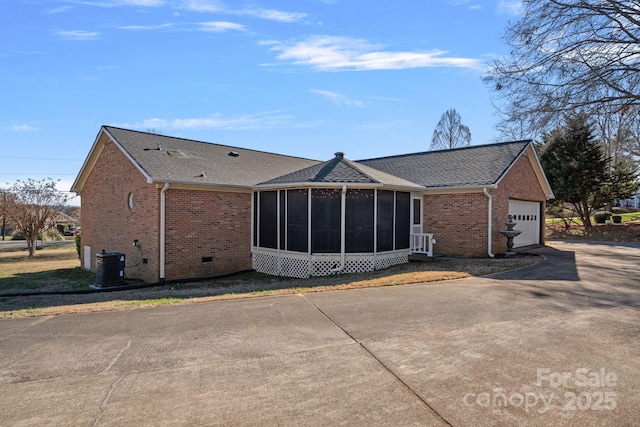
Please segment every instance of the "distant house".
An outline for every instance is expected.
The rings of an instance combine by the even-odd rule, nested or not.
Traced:
[[[625,199],[620,199],[616,200],[616,206],[621,206],[635,208],[639,208],[640,206],[640,189],[638,189],[634,194]]]
[[[340,153],[324,162],[105,126],[102,127],[71,189],[80,194],[83,217],[83,267],[96,270],[96,255],[102,251],[126,253],[126,277],[152,281],[205,277],[252,268],[269,274],[299,277],[374,270],[405,262],[411,252],[472,257],[491,256],[506,251],[506,240],[499,232],[510,214],[515,216],[516,228],[524,231],[515,239],[516,247],[543,243],[545,201],[553,195],[530,140],[352,161]]]

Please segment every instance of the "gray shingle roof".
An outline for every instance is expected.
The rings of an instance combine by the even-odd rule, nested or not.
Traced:
[[[510,166],[532,141],[519,141],[466,147],[456,149],[433,151],[363,160],[356,162],[430,188],[462,187],[491,185],[497,182]]]
[[[257,184],[319,163],[318,161],[240,148],[123,129],[109,126],[102,127],[151,178],[155,182],[185,183],[192,184],[251,187]]]
[[[435,188],[476,187],[495,184],[531,142],[520,141],[410,154],[363,160],[354,162],[347,159],[341,154],[326,162],[228,146],[118,128],[106,125],[101,130],[123,148],[132,161],[154,182],[164,182],[211,186],[224,186],[250,188],[257,186],[290,185],[300,183],[337,183],[374,184],[415,189]],[[73,186],[75,192],[82,189],[83,181],[81,177],[86,173],[87,160]]]
[[[421,186],[392,175],[386,173],[351,161],[345,158],[343,153],[336,153],[336,156],[330,160],[262,183],[264,186],[283,184],[326,183],[347,183],[370,184],[380,184],[389,186],[404,187],[409,187],[417,189],[423,189]]]

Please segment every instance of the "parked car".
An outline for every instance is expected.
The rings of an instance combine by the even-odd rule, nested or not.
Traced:
[[[63,234],[65,235],[63,236],[76,236],[81,231],[81,227],[73,227],[66,229]]]

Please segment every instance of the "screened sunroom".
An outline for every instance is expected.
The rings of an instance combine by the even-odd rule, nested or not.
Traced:
[[[279,276],[303,277],[371,271],[407,262],[410,252],[431,253],[432,235],[422,233],[422,205],[421,186],[347,160],[342,153],[336,153],[336,157],[329,161],[261,184],[254,189],[253,199],[252,252],[253,268],[260,272]]]

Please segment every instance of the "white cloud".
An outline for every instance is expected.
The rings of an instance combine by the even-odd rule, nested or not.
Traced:
[[[289,12],[272,9],[267,9],[251,6],[241,9],[234,9],[226,7],[221,1],[215,0],[181,0],[169,3],[173,7],[194,12],[209,13],[219,13],[231,15],[243,15],[256,17],[262,19],[288,23],[301,20],[309,16],[305,13],[297,12]],[[102,7],[120,7],[125,6],[148,7],[159,7],[167,4],[166,0],[75,0],[80,4]],[[54,9],[57,12],[67,10],[62,8]],[[140,29],[135,26],[128,26],[134,28],[129,28],[125,27],[124,29]]]
[[[14,124],[6,128],[5,129],[17,132],[19,132],[38,131],[39,129],[35,127],[25,123],[21,124]]]
[[[325,90],[311,89],[310,92],[321,96],[329,100],[335,104],[340,106],[355,107],[363,107],[364,103],[358,100],[353,100],[348,98],[344,95],[336,92],[330,91]]]
[[[202,12],[215,13],[223,12],[225,9],[219,1],[211,0],[187,0],[182,3],[182,8],[192,11],[198,12]]]
[[[504,0],[500,0],[497,6],[497,10],[499,14],[510,15],[521,15],[524,11],[524,7],[522,1]]]
[[[118,0],[117,3],[127,6],[132,6],[153,7],[158,7],[164,5],[165,1],[163,0]]]
[[[305,13],[291,12],[287,12],[270,9],[262,9],[256,8],[254,9],[246,9],[235,11],[230,11],[230,13],[242,15],[248,15],[257,17],[263,19],[276,21],[281,22],[293,22],[301,20],[309,16]]]
[[[76,3],[92,6],[102,7],[109,8],[126,6],[145,7],[159,7],[165,5],[165,0],[100,0],[76,0]]]
[[[199,24],[200,30],[210,32],[225,32],[231,30],[242,31],[246,30],[244,25],[223,21],[213,21],[211,22],[203,22]]]
[[[157,118],[147,119],[135,124],[133,127],[143,129],[216,129],[223,129],[246,130],[271,128],[291,121],[293,116],[283,114],[277,111],[255,114],[249,114],[226,118],[218,114],[200,118],[187,118],[169,119]]]
[[[158,30],[169,29],[174,28],[176,24],[168,23],[164,24],[152,25],[134,25],[122,26],[118,27],[118,29],[129,30],[139,31],[150,30]]]
[[[56,34],[60,37],[67,40],[94,40],[101,34],[98,32],[93,32],[78,30],[73,30],[69,31],[58,31]]]
[[[63,13],[68,11],[73,10],[73,7],[68,5],[67,6],[63,6],[52,9],[47,12],[47,13],[52,14]]]
[[[303,41],[291,43],[268,41],[259,44],[264,45],[271,45],[270,50],[278,52],[277,58],[283,61],[289,61],[295,64],[306,66],[319,71],[362,70],[390,70],[431,67],[451,67],[477,69],[481,67],[479,59],[445,56],[447,52],[442,50],[420,51],[401,51],[397,52],[381,50],[380,46],[373,45],[365,40],[346,37],[322,36],[312,36]]]
[[[249,7],[242,9],[230,9],[224,6],[221,2],[214,0],[187,0],[182,3],[182,8],[190,11],[210,13],[221,13],[233,15],[244,15],[256,17],[261,19],[270,20],[281,22],[292,22],[301,20],[309,16],[305,13],[280,11],[273,9],[264,9],[257,7]]]
[[[235,30],[236,31],[246,31],[246,27],[243,25],[226,21],[211,21],[209,22],[204,22],[192,24],[183,24],[169,23],[153,25],[129,25],[117,27],[122,30],[137,31],[168,30],[181,31],[192,31],[194,28],[199,31],[212,32],[223,32]]]

